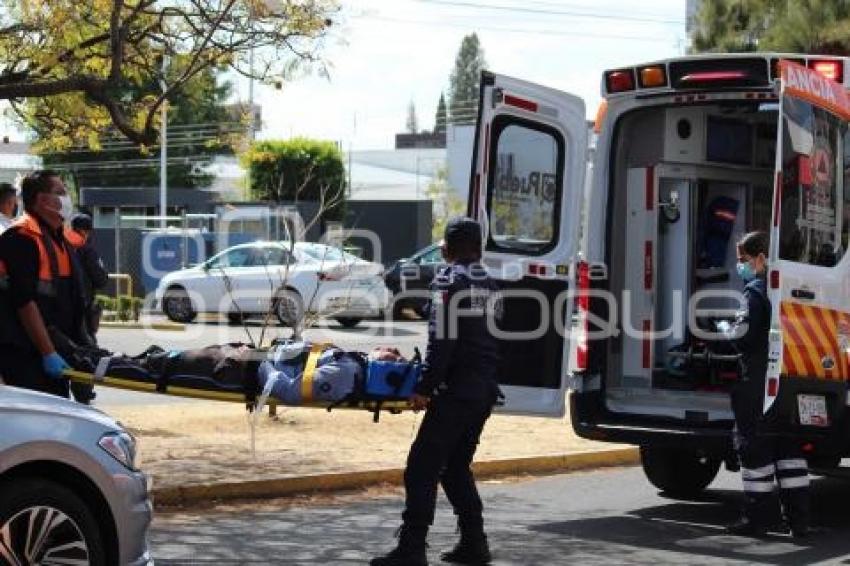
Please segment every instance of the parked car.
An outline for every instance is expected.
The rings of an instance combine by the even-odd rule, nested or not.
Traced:
[[[381,276],[383,265],[363,260],[329,245],[298,241],[293,247],[287,242],[255,242],[229,247],[200,265],[167,274],[159,283],[155,296],[156,303],[171,321],[192,322],[198,313],[225,313],[233,323],[253,315],[264,315],[271,310],[284,326],[293,326],[305,312],[332,318],[345,327],[354,327],[364,318],[380,315],[388,305],[389,293]]]
[[[135,442],[132,436],[111,418],[96,409],[54,396],[0,384],[0,420],[3,424],[3,432],[0,436],[0,564],[87,564],[92,566],[131,565],[153,565],[145,535],[152,518],[152,509],[147,478],[135,465]]]
[[[384,282],[393,295],[393,314],[398,317],[403,309],[409,308],[423,318],[427,318],[427,307],[429,299],[426,292],[438,270],[446,264],[442,256],[440,244],[432,244],[418,251],[412,257],[399,259],[384,273]],[[409,291],[415,292],[411,297],[405,294]]]

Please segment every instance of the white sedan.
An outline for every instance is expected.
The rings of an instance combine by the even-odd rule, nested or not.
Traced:
[[[156,303],[170,320],[190,323],[198,313],[225,313],[232,322],[240,321],[249,316],[273,313],[284,326],[293,326],[305,317],[320,316],[333,318],[346,327],[355,327],[363,318],[380,315],[388,305],[390,294],[383,281],[381,264],[366,261],[333,247],[321,244],[301,242],[291,245],[287,242],[254,242],[228,248],[199,265],[167,274],[161,280],[155,294]]]

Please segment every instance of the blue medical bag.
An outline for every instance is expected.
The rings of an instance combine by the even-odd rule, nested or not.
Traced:
[[[412,362],[369,361],[366,380],[366,394],[390,398],[407,399],[413,392],[413,388],[421,376],[421,364]]]

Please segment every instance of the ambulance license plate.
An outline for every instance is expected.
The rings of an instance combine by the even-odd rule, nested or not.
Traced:
[[[798,394],[798,400],[799,420],[801,425],[825,427],[828,426],[828,416],[825,397],[821,395],[816,395]]]

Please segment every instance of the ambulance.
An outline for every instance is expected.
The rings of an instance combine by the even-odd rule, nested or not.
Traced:
[[[555,416],[564,414],[568,391],[572,426],[583,439],[639,445],[643,469],[653,485],[673,495],[692,495],[707,487],[723,464],[736,470],[729,391],[740,378],[739,356],[722,334],[742,307],[742,282],[736,273],[736,241],[747,232],[761,230],[770,236],[767,280],[772,310],[764,409],[769,427],[798,441],[815,469],[835,468],[850,451],[848,379],[850,375],[850,145],[849,59],[826,56],[763,53],[685,57],[608,70],[602,77],[603,102],[593,129],[587,126],[584,101],[567,93],[490,72],[483,74],[468,209],[486,228],[484,262],[503,287],[503,318],[499,326],[503,358],[499,372],[508,412]],[[570,341],[577,350],[572,368],[570,362]],[[575,308],[579,323],[570,325]]]

